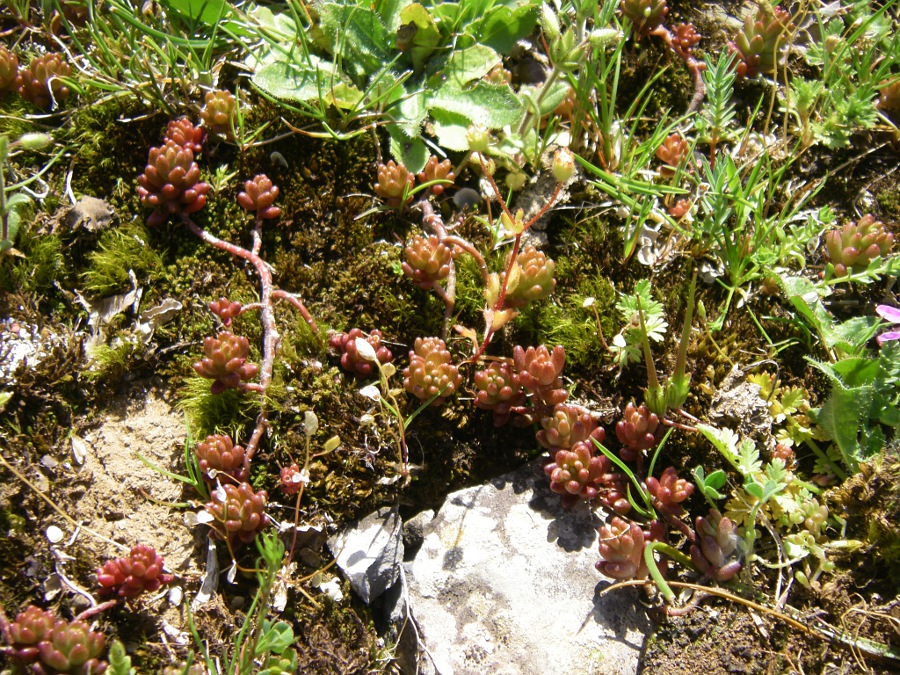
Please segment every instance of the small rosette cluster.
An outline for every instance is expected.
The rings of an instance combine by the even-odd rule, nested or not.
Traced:
[[[9,632],[12,643],[11,654],[19,663],[29,665],[31,671],[38,673],[63,673],[71,675],[98,675],[106,671],[108,664],[99,658],[105,646],[105,635],[91,631],[89,625],[83,621],[68,622],[58,619],[51,613],[32,605],[18,614],[14,622],[9,625]]]
[[[200,180],[200,170],[194,159],[194,152],[186,145],[182,145],[168,138],[161,147],[150,148],[148,163],[143,173],[138,176],[138,195],[143,206],[154,209],[147,221],[150,226],[161,224],[171,215],[196,213],[205,205],[209,186]]]
[[[512,408],[523,405],[526,399],[518,374],[510,363],[504,362],[491,362],[487,368],[476,372],[474,376],[475,396],[475,406],[483,410],[488,410],[492,412],[495,426],[502,426],[508,421]]]
[[[255,491],[249,483],[244,482],[238,485],[228,484],[219,486],[211,495],[211,501],[205,505],[205,510],[212,519],[213,536],[221,540],[227,540],[233,546],[252,542],[258,533],[269,524],[269,519],[265,511],[267,500],[267,494],[265,490]]]
[[[200,112],[202,123],[210,132],[231,140],[232,139],[237,113],[237,104],[235,98],[229,91],[220,91],[206,92],[204,106]]]
[[[455,174],[452,170],[452,165],[449,159],[439,161],[437,157],[432,155],[427,161],[422,171],[418,173],[418,179],[421,185],[436,180],[444,180],[452,183],[455,179]],[[439,196],[445,191],[446,185],[441,183],[433,185],[429,188],[432,194]]]
[[[588,440],[575,443],[570,449],[558,449],[553,456],[553,461],[545,466],[544,470],[550,480],[550,490],[562,496],[561,502],[564,508],[570,508],[582,499],[590,501],[597,497],[599,488],[610,468],[610,462],[604,455],[596,453],[593,443]],[[602,434],[598,440],[602,440]]]
[[[197,443],[195,450],[199,465],[207,481],[216,482],[218,475],[223,474],[229,476],[237,482],[243,482],[249,479],[249,469],[245,464],[245,451],[242,446],[234,444],[230,437],[223,435],[208,435],[205,441]]]
[[[643,403],[636,407],[633,402],[629,402],[622,414],[622,418],[616,425],[615,429],[616,437],[622,445],[618,455],[625,461],[632,461],[641,456],[642,451],[654,447],[657,442],[656,434],[660,423],[658,416],[650,411],[648,407]]]
[[[401,264],[402,271],[417,285],[424,289],[429,289],[450,275],[453,253],[450,247],[443,243],[436,235],[425,236],[415,235],[405,249],[405,259]]]
[[[51,105],[58,104],[67,98],[71,92],[69,88],[60,78],[71,77],[72,69],[57,53],[48,53],[42,56],[35,57],[27,67],[19,68],[15,83],[18,93],[25,99],[41,109],[50,109]]]
[[[553,406],[566,400],[569,394],[564,386],[561,376],[565,363],[565,351],[561,345],[557,345],[551,353],[544,345],[524,349],[520,346],[515,346],[513,352],[513,362],[521,384],[530,394],[537,399],[537,403],[548,406]]]
[[[610,521],[599,528],[599,549],[601,560],[594,564],[596,569],[605,576],[616,579],[630,579],[637,578],[641,579],[647,577],[647,568],[643,557],[646,540],[644,531],[636,523],[627,521],[615,515]]]
[[[884,256],[890,253],[894,242],[893,234],[886,230],[884,223],[875,219],[871,214],[866,214],[855,223],[851,222],[826,234],[825,243],[827,254],[834,268],[834,277],[844,277],[855,271],[864,270],[872,260],[879,256]]]
[[[712,507],[707,517],[700,516],[696,518],[697,541],[690,547],[691,560],[700,572],[717,581],[724,582],[733,578],[741,569],[738,545],[739,539],[736,526],[729,518],[725,517],[716,509]]]
[[[230,326],[234,318],[240,315],[243,308],[241,303],[237,301],[233,301],[221,296],[218,300],[211,301],[208,306],[211,312],[220,318],[226,327]]]
[[[518,309],[525,307],[529,302],[546,299],[553,293],[556,283],[554,276],[556,267],[555,262],[533,246],[528,245],[517,256],[510,270],[505,301],[505,306]]]
[[[592,438],[601,443],[606,433],[597,423],[590,412],[578,405],[560,403],[554,406],[552,414],[540,420],[542,429],[536,433],[536,437],[541,446],[553,452],[560,449],[568,449],[579,443],[587,441]]]
[[[424,401],[434,397],[431,406],[439,406],[450,396],[456,392],[463,380],[458,368],[452,361],[452,357],[443,340],[435,337],[416,338],[413,350],[409,352],[410,364],[403,372],[405,390],[417,398]]]
[[[218,394],[228,389],[237,387],[256,376],[259,370],[258,366],[247,362],[249,354],[249,342],[246,337],[235,335],[229,331],[221,331],[216,338],[207,337],[204,342],[204,350],[205,356],[199,362],[192,364],[199,376],[214,380],[210,389],[213,394]]]
[[[186,117],[182,117],[177,120],[170,121],[167,125],[164,141],[172,141],[178,145],[187,149],[191,150],[195,157],[201,153],[204,140],[205,140],[205,130],[200,126],[196,126]]]
[[[329,346],[339,354],[342,368],[360,379],[372,377],[376,370],[376,365],[359,351],[357,340],[363,340],[371,346],[377,359],[382,365],[391,362],[394,357],[390,350],[382,344],[382,332],[375,328],[367,336],[360,328],[352,328],[346,333],[335,333],[329,340]]]
[[[251,180],[245,182],[243,191],[239,192],[237,199],[241,207],[248,211],[255,213],[258,219],[275,219],[281,215],[281,209],[273,205],[279,194],[279,188],[264,174],[258,174]]]
[[[693,492],[695,487],[693,483],[679,477],[675,468],[670,466],[661,475],[659,479],[651,476],[644,480],[647,490],[653,499],[655,507],[676,516],[681,516],[684,512],[681,504],[689,498]]]
[[[386,205],[393,208],[398,208],[404,205],[410,198],[409,193],[413,189],[416,175],[408,171],[404,164],[396,164],[392,159],[386,164],[378,163],[377,172],[377,181],[373,187],[376,194],[385,201]]]
[[[673,133],[666,137],[655,153],[657,158],[665,164],[659,168],[660,175],[667,177],[673,176],[681,166],[688,156],[690,149],[688,142],[681,134]]]
[[[130,600],[146,592],[154,592],[173,580],[174,576],[164,572],[164,561],[151,546],[137,545],[132,548],[128,557],[116,559],[106,562],[98,572],[97,579],[100,586],[102,595],[113,595],[117,597]]]
[[[15,90],[19,64],[18,58],[15,53],[11,52],[4,46],[0,46],[0,94],[8,93]]]
[[[780,49],[789,40],[789,33],[793,26],[790,13],[779,5],[771,9],[761,7],[755,15],[748,15],[744,22],[742,29],[735,37],[734,41],[728,43],[730,53],[737,54],[736,71],[738,77],[753,77],[759,74],[772,74],[776,71]]]

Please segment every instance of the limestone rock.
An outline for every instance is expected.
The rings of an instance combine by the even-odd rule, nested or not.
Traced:
[[[600,597],[596,594],[611,583],[596,571],[599,518],[583,503],[569,510],[562,509],[559,496],[551,493],[538,461],[486,484],[450,494],[431,524],[416,558],[403,566],[409,586],[409,600],[422,647],[419,671],[451,675],[488,672],[517,674],[574,673],[634,674],[637,670],[638,657],[650,625],[636,601],[635,589],[622,589]]]

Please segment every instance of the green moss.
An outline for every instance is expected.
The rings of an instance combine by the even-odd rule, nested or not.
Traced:
[[[118,381],[126,375],[135,371],[144,361],[145,350],[143,344],[135,338],[125,339],[116,337],[110,344],[98,344],[91,349],[89,355],[89,367],[82,374],[90,381]]]
[[[43,235],[36,233],[33,229],[24,231],[20,229],[16,247],[22,254],[22,258],[16,257],[4,261],[0,273],[0,287],[7,291],[17,291],[40,294],[47,292],[53,287],[53,283],[65,272],[65,260],[63,254],[63,246],[60,238],[54,235]]]
[[[185,413],[190,427],[195,437],[201,438],[211,434],[221,433],[234,436],[244,429],[247,424],[252,421],[257,405],[247,403],[253,399],[253,394],[246,394],[234,389],[228,390],[216,395],[210,393],[210,380],[198,377],[194,377],[186,380],[179,394],[178,408]]]
[[[147,244],[150,235],[142,225],[135,223],[123,227],[107,231],[101,236],[96,250],[88,254],[88,267],[81,275],[84,291],[97,296],[104,296],[130,287],[129,271],[133,271],[140,283],[153,281],[158,275],[162,266],[162,260],[159,254]]]

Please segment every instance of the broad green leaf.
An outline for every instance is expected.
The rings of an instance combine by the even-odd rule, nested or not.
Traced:
[[[441,43],[442,37],[431,15],[420,3],[413,3],[404,8],[400,15],[401,24],[398,28],[396,34],[397,49],[411,54],[415,71],[420,73],[425,62]]]
[[[429,152],[424,142],[419,137],[410,137],[400,125],[390,124],[386,126],[391,140],[391,153],[397,162],[402,162],[410,172],[416,173],[422,170],[429,156]]]
[[[501,57],[496,51],[484,45],[474,45],[465,49],[454,51],[440,74],[450,83],[460,88],[472,81],[482,79],[492,68],[501,63]]]
[[[863,459],[859,439],[860,432],[867,424],[872,394],[872,387],[862,387],[846,388],[839,378],[833,377],[831,392],[822,406],[815,414],[815,420],[821,427],[828,438],[835,442],[841,452],[843,458],[848,467],[855,469],[859,461]]]
[[[468,150],[467,128],[472,123],[465,116],[455,113],[436,109],[432,111],[432,123],[431,127],[439,145],[448,150],[462,152]]]
[[[231,3],[224,0],[161,0],[161,5],[165,8],[176,12],[189,19],[200,21],[210,27],[214,27],[223,19],[232,14]]]
[[[879,321],[876,317],[855,317],[839,324],[833,325],[823,332],[825,343],[829,348],[838,348],[847,353],[856,353],[874,336],[878,329]]]
[[[275,62],[261,67],[251,78],[252,83],[273,97],[289,101],[303,102],[324,97],[331,88],[341,83],[341,78],[335,74],[335,67],[332,63],[311,55],[309,66],[295,63]]]
[[[488,46],[501,53],[509,53],[517,41],[530,34],[537,23],[541,0],[526,0],[526,2],[513,9],[505,7],[493,7],[482,19],[472,23],[467,31],[476,38],[478,43]]]
[[[718,491],[725,485],[726,479],[726,475],[724,471],[720,469],[713,472],[707,477],[702,466],[696,466],[692,473],[696,484],[705,498],[711,502],[722,499],[726,496]]]
[[[523,106],[508,86],[490,84],[478,81],[472,88],[462,89],[448,84],[436,91],[429,99],[427,103],[429,110],[442,110],[459,114],[467,118],[472,123],[479,124],[490,129],[497,129],[516,124],[523,116]]]
[[[332,2],[328,2],[317,5],[320,17],[320,24],[333,50],[335,61],[341,63],[346,72],[350,73],[360,81],[365,80],[367,75],[376,72],[393,59],[394,55],[390,49],[393,41],[375,11],[363,5],[349,6]]]
[[[294,635],[291,626],[287,623],[283,621],[278,621],[273,624],[267,620],[263,620],[262,630],[262,634],[256,648],[256,654],[259,655],[271,652],[277,654],[281,654],[290,647],[294,640]]]
[[[830,370],[835,376],[839,377],[844,384],[849,387],[855,387],[873,384],[878,376],[880,368],[878,359],[856,358],[848,358],[829,365]]]

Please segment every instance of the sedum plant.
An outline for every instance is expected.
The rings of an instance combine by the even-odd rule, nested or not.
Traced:
[[[383,199],[388,207],[399,208],[408,202],[411,198],[410,193],[414,186],[416,177],[414,173],[410,172],[403,163],[398,164],[390,159],[387,164],[378,163],[377,172],[377,181],[373,187],[376,195]]]
[[[265,490],[255,491],[249,483],[244,482],[237,485],[228,484],[222,485],[211,493],[211,501],[205,505],[205,510],[211,518],[213,536],[228,542],[231,547],[252,542],[258,533],[269,524],[269,519],[265,511],[268,496]]]
[[[578,405],[559,403],[554,407],[551,415],[540,420],[542,429],[536,433],[536,437],[541,446],[553,452],[560,449],[568,449],[579,443],[586,442],[592,438],[602,443],[605,433],[588,410]]]
[[[19,64],[18,57],[4,46],[0,46],[0,94],[10,92],[16,89],[16,83],[18,74]]]
[[[98,571],[97,578],[103,595],[114,595],[119,598],[130,600],[146,592],[154,592],[174,579],[173,575],[164,572],[164,561],[151,546],[137,545],[131,549],[129,557],[110,560]]]
[[[616,579],[646,578],[647,574],[647,568],[644,559],[645,533],[637,523],[627,521],[617,516],[613,516],[609,523],[605,524],[599,528],[599,548],[601,559],[595,565],[596,569],[605,576]]]
[[[505,300],[505,306],[518,309],[524,307],[530,302],[546,299],[552,294],[556,284],[554,276],[556,266],[554,261],[548,258],[533,246],[528,245],[517,256],[508,273],[507,292]],[[507,275],[505,271],[501,276],[501,282]]]
[[[259,369],[258,365],[247,363],[249,355],[249,342],[246,337],[235,335],[229,331],[221,331],[216,338],[207,337],[204,342],[204,357],[198,362],[193,364],[194,370],[202,377],[214,380],[209,390],[214,394],[218,394],[228,389],[239,387],[245,382],[257,376]]]
[[[655,29],[662,25],[669,10],[667,6],[666,0],[621,0],[619,7],[621,15],[630,21],[636,34],[640,37],[647,36]]]
[[[525,403],[525,394],[518,374],[512,365],[505,361],[495,361],[488,364],[487,368],[478,371],[474,374],[475,398],[475,407],[484,410],[490,410],[493,414],[493,418],[495,426],[502,426],[507,422],[513,408],[521,406]]]
[[[138,195],[143,206],[154,209],[147,220],[148,226],[161,225],[169,216],[194,213],[202,209],[206,202],[209,186],[200,180],[200,169],[194,161],[194,154],[190,147],[181,145],[173,140],[166,140],[163,146],[150,149],[149,161],[144,171],[138,178]]]
[[[698,516],[696,520],[697,542],[691,545],[691,560],[704,575],[721,582],[728,581],[738,574],[741,568],[738,546],[740,539],[735,525],[729,518],[725,517],[716,509],[711,508],[708,517]]]
[[[863,271],[875,257],[888,255],[893,247],[894,237],[881,221],[876,220],[871,214],[866,214],[855,223],[851,222],[838,229],[828,232],[825,237],[825,246],[835,277],[844,277],[853,272]]]
[[[357,340],[362,340],[370,345],[379,364],[389,364],[394,358],[390,350],[382,344],[382,334],[380,330],[374,328],[367,336],[360,328],[353,328],[346,333],[333,334],[329,340],[330,347],[339,353],[341,366],[347,371],[354,374],[358,379],[366,379],[376,374],[376,365],[371,359],[369,353],[363,354],[359,351]]]
[[[568,396],[568,391],[564,388],[561,376],[565,363],[565,352],[562,346],[558,345],[550,352],[546,346],[540,345],[536,348],[531,346],[524,350],[520,345],[513,348],[513,359],[515,367],[522,385],[535,400],[536,405],[553,406],[564,402]]]
[[[439,406],[451,395],[456,392],[462,383],[462,377],[457,366],[452,363],[452,357],[443,340],[433,337],[416,339],[413,351],[409,351],[410,364],[403,372],[405,390],[423,401],[434,397],[431,406]]]
[[[610,462],[605,456],[596,454],[592,443],[584,441],[573,444],[570,449],[559,449],[552,456],[552,462],[544,466],[544,471],[550,480],[550,490],[562,496],[562,504],[564,508],[572,508],[580,499],[591,501],[598,496],[598,486],[610,469]]]
[[[279,188],[264,174],[258,174],[251,180],[245,182],[243,191],[239,192],[237,198],[239,205],[247,211],[255,213],[257,219],[265,220],[278,218],[281,214],[281,209],[273,205],[279,194]]]
[[[216,482],[218,475],[223,474],[229,476],[238,482],[243,482],[249,479],[249,467],[245,461],[245,452],[243,447],[239,445],[234,445],[230,437],[225,435],[208,435],[205,441],[198,442],[195,449],[199,465],[206,479],[211,482]]]
[[[218,90],[205,93],[205,104],[200,111],[200,115],[203,125],[212,133],[232,141],[234,134],[234,129],[237,113],[237,105],[234,95],[227,91]]]
[[[65,78],[71,75],[71,67],[57,53],[49,53],[34,58],[27,67],[19,68],[16,80],[16,88],[19,94],[25,99],[41,109],[49,109],[56,106],[70,95],[70,89],[61,78]]]
[[[91,631],[89,625],[84,621],[77,620],[70,623],[56,618],[54,614],[31,605],[17,615],[16,620],[8,624],[8,630],[4,631],[12,641],[11,647],[5,650],[14,660],[35,673],[57,673],[69,675],[99,675],[106,671],[108,664],[99,658],[105,646],[105,637],[102,633]]]
[[[760,7],[755,16],[747,16],[741,31],[737,33],[733,42],[729,42],[729,52],[737,55],[736,70],[738,77],[753,77],[759,74],[771,75],[775,73],[781,48],[789,41],[789,34],[793,27],[790,13],[780,6],[772,7],[767,5]]]
[[[451,266],[453,255],[452,249],[441,241],[437,235],[424,236],[415,235],[405,249],[405,259],[401,264],[402,270],[415,284],[424,289],[431,289],[451,275]]]
[[[168,123],[164,137],[164,141],[172,141],[178,145],[188,149],[193,153],[195,157],[201,153],[206,136],[206,130],[201,126],[196,126],[186,117],[182,117],[177,120],[173,120]]]

